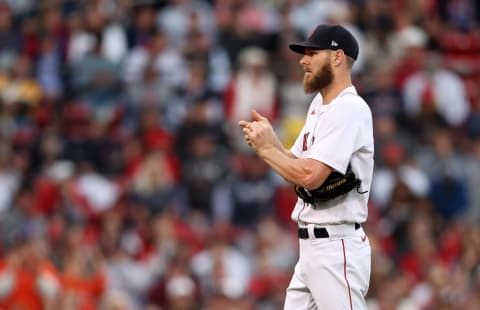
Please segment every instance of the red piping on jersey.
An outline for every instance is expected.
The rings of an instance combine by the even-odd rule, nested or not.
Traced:
[[[345,248],[344,239],[341,239],[342,243],[344,259],[344,275],[348,290],[349,300],[350,304],[350,308],[351,310],[353,309],[351,293],[350,285],[347,276],[347,270],[346,265],[347,267],[346,253]]]
[[[303,206],[301,210],[299,212],[297,216],[297,223],[300,222],[300,216],[303,211],[305,207],[305,201],[302,200],[303,204]]]

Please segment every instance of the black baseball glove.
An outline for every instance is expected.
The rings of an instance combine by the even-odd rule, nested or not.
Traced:
[[[324,202],[336,198],[349,192],[355,188],[358,190],[361,183],[360,179],[357,179],[349,164],[345,175],[335,171],[330,174],[321,186],[316,189],[312,190],[308,190],[300,186],[296,185],[295,187],[295,191],[298,197],[315,207],[315,202]],[[366,193],[364,192],[358,192],[361,193]]]

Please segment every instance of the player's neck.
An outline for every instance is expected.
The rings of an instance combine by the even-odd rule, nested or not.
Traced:
[[[321,94],[323,99],[323,103],[324,105],[328,104],[336,98],[344,89],[349,87],[353,85],[350,78],[348,77],[349,78],[334,79],[334,81],[328,86],[321,90],[320,91]]]

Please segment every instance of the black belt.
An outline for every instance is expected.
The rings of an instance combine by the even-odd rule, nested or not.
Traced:
[[[329,234],[326,228],[322,227],[318,227],[314,228],[314,234],[315,238],[329,238]],[[308,229],[306,228],[299,228],[298,231],[298,237],[301,239],[307,239],[309,238],[308,233]],[[356,231],[357,230],[362,226],[358,223],[354,223],[354,227]]]

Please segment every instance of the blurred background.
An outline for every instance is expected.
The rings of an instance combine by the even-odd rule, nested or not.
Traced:
[[[314,0],[187,0],[153,1],[117,0],[0,0],[0,309],[183,309],[282,309],[285,290],[297,258],[296,226],[289,218],[296,197],[291,187],[248,150],[236,121],[249,118],[252,107],[269,117],[283,143],[289,148],[301,128],[311,98],[303,93],[301,59],[287,48],[289,42],[301,40],[319,23],[342,23],[360,42],[360,56],[353,69],[354,84],[373,110],[376,147],[374,181],[371,191],[368,222],[364,225],[372,245],[372,275],[368,299],[369,309],[480,309],[480,1],[468,0]]]

